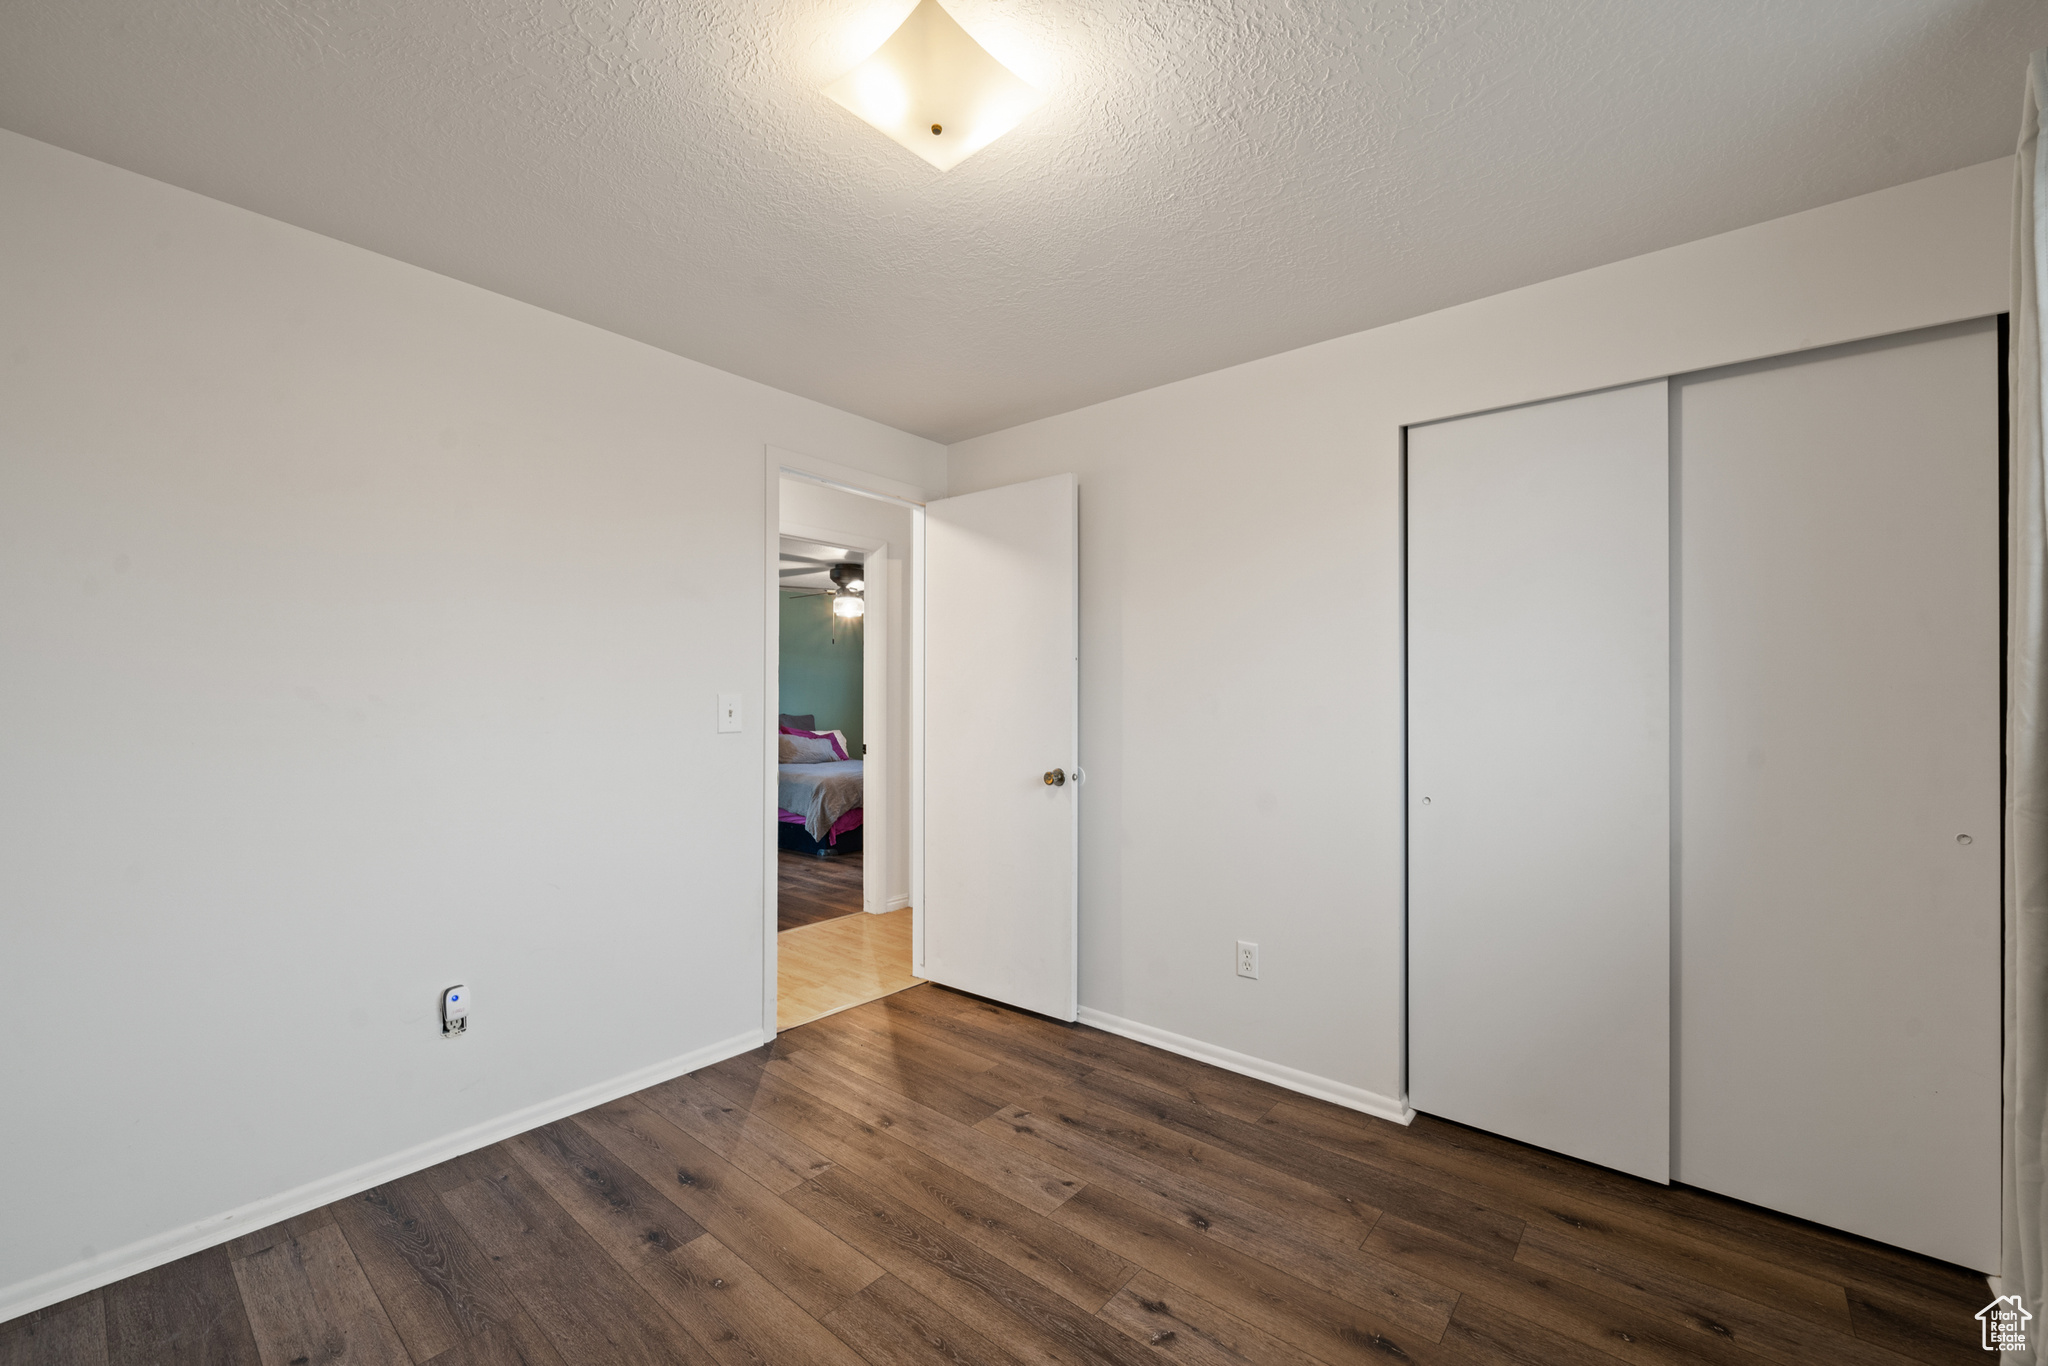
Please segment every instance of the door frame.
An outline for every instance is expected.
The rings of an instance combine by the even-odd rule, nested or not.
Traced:
[[[909,800],[909,893],[913,910],[913,972],[923,959],[918,908],[923,900],[923,751],[922,580],[925,490],[905,482],[769,445],[764,453],[764,675],[757,706],[761,717],[762,963],[762,1037],[769,1040],[777,1036],[778,972],[778,823],[775,785],[769,779],[778,763],[777,728],[766,725],[766,717],[779,714],[779,680],[781,480],[789,478],[908,508],[912,518],[910,557],[906,567],[909,641],[909,760],[899,779],[907,785]],[[832,534],[828,539],[866,551],[885,547],[887,543]],[[899,605],[890,597],[885,607],[885,634],[895,626],[886,620]],[[864,660],[864,727],[866,708],[866,664]],[[868,875],[864,868],[864,902]],[[881,892],[886,910],[886,883]]]

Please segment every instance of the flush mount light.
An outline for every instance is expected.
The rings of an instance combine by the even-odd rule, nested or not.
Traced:
[[[990,55],[934,0],[920,0],[913,12],[883,45],[840,80],[825,88],[825,94],[940,170],[946,171],[1012,128],[1044,98]]]

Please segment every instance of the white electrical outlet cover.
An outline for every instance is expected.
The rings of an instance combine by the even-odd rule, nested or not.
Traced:
[[[444,1035],[458,1035],[466,1032],[467,1018],[470,1005],[470,989],[464,984],[456,984],[444,990],[441,1003],[442,1022]]]

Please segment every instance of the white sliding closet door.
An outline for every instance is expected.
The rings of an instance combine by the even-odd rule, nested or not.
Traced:
[[[1656,1180],[1666,1180],[1669,1154],[1670,812],[1668,386],[1658,382],[1412,428],[1408,440],[1409,973],[1409,1092],[1415,1108]]]
[[[2000,1246],[2000,833],[1998,371],[1995,328],[1987,321],[1675,380],[1680,548],[1680,824],[1676,1179],[1981,1270],[1996,1271]]]

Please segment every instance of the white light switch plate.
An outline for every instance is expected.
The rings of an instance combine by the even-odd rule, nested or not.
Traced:
[[[741,693],[725,693],[718,696],[718,724],[717,728],[719,733],[737,733],[742,730],[741,711]]]

